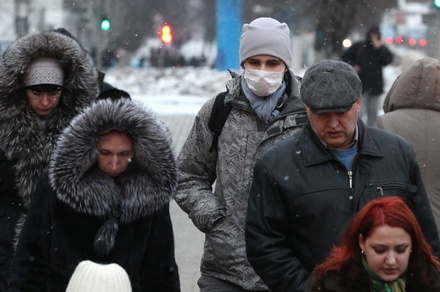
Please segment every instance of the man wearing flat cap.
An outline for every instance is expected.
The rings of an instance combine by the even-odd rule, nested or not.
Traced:
[[[440,255],[439,237],[414,152],[406,141],[394,134],[367,126],[358,118],[361,101],[362,86],[357,74],[349,64],[338,61],[325,60],[312,66],[305,72],[301,89],[301,97],[306,106],[310,123],[290,138],[276,144],[257,159],[254,169],[254,176],[249,199],[246,229],[246,240],[248,260],[262,280],[274,291],[304,291],[306,283],[315,266],[323,262],[332,246],[337,244],[342,231],[355,214],[369,201],[384,196],[401,196],[413,210],[422,228],[424,235],[436,254]]]

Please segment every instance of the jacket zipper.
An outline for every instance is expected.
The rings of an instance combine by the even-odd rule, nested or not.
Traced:
[[[350,171],[348,171],[349,185],[351,191],[353,194],[353,173],[350,169]]]

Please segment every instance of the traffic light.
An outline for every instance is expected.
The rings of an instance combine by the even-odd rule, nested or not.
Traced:
[[[435,7],[440,8],[440,0],[433,0],[433,3]]]
[[[172,36],[171,27],[167,24],[163,26],[161,30],[161,40],[165,43],[169,43],[171,42],[173,38]]]
[[[109,18],[103,18],[101,22],[100,28],[102,29],[100,30],[106,31],[110,30],[111,26],[111,24]]]

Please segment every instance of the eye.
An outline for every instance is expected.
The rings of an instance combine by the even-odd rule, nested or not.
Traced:
[[[279,61],[269,61],[267,65],[271,67],[275,67],[281,64],[281,62]]]
[[[34,90],[32,90],[32,92],[33,94],[38,96],[42,94],[42,91]]]
[[[374,249],[375,253],[380,254],[382,254],[386,251],[384,250],[386,249],[377,247],[375,248]]]
[[[101,155],[109,155],[110,153],[110,152],[106,150],[101,150],[100,148],[99,153]]]
[[[407,248],[405,247],[398,247],[397,249],[396,247],[396,251],[398,254],[402,254],[406,252]]]
[[[131,153],[131,151],[123,151],[125,152],[121,152],[120,155],[120,156],[125,157],[130,155]]]

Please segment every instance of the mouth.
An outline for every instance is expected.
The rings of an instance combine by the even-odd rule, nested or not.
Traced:
[[[326,135],[332,138],[339,137],[341,133],[340,131],[333,131],[331,132],[327,132]]]
[[[383,272],[388,275],[393,275],[393,274],[397,273],[397,269],[388,268],[384,268],[386,269],[383,269]]]
[[[107,171],[107,175],[112,176],[116,176],[120,173],[119,172],[115,172]]]
[[[39,109],[39,112],[43,114],[47,114],[51,112],[53,109],[54,108],[49,108],[45,109]]]

